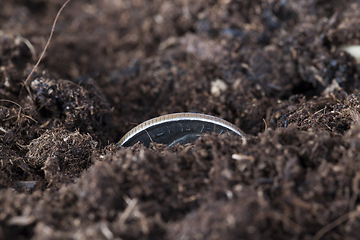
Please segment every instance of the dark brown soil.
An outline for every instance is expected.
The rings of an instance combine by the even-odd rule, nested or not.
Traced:
[[[342,50],[341,45],[360,44],[360,2],[355,0],[331,1],[264,0],[222,1],[111,0],[99,1],[72,0],[61,14],[49,48],[42,62],[25,87],[24,82],[45,46],[55,16],[64,0],[4,0],[0,5],[0,239],[179,239],[183,240],[250,239],[360,239],[360,65],[352,56]],[[188,145],[170,148],[154,143],[149,149],[139,145],[130,148],[116,147],[116,142],[135,125],[150,118],[173,112],[199,112],[223,118],[233,123],[250,135],[248,139],[224,135],[207,135]],[[217,79],[228,87],[217,93],[211,89]]]

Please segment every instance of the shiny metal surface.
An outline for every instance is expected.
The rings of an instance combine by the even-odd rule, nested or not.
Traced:
[[[137,143],[141,143],[148,147],[152,141],[154,142],[166,144],[170,146],[177,143],[183,144],[195,141],[201,134],[214,132],[220,134],[225,133],[236,134],[246,138],[246,134],[236,126],[220,118],[209,115],[196,113],[176,113],[165,115],[148,120],[130,130],[127,134],[124,135],[118,143],[118,145],[128,147]]]

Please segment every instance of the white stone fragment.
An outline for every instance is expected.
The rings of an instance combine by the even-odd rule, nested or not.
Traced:
[[[221,94],[222,93],[227,90],[228,86],[227,85],[223,80],[219,79],[216,80],[212,82],[211,83],[211,94],[216,97],[220,96]]]
[[[341,46],[341,49],[347,52],[351,55],[357,60],[360,60],[360,45],[345,45]]]

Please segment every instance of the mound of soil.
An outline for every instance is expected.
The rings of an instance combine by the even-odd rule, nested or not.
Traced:
[[[352,0],[336,1],[255,0],[233,1],[140,0],[71,1],[60,16],[48,51],[29,81],[25,81],[46,43],[54,18],[64,1],[18,0],[0,2],[0,239],[210,239],[360,239],[360,64],[342,47],[360,44],[360,2]],[[217,116],[235,124],[250,136],[246,139],[227,135],[204,135],[192,144],[170,147],[154,143],[148,148],[138,145],[128,148],[117,146],[116,142],[135,125],[156,116],[176,112],[196,112]]]

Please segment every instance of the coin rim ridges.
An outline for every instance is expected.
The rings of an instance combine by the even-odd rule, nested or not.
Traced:
[[[244,137],[247,135],[240,129],[226,120],[213,116],[205,114],[199,113],[173,113],[171,114],[164,115],[157,117],[153,118],[142,123],[133,128],[129,131],[122,137],[118,143],[120,146],[124,145],[127,141],[140,132],[154,126],[162,124],[168,122],[186,120],[199,120],[217,124],[229,129],[241,136]]]

